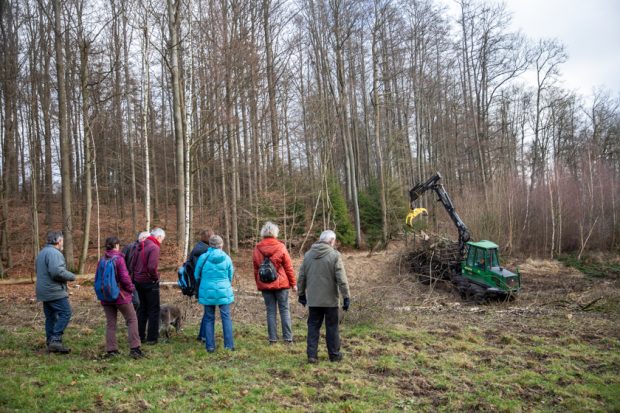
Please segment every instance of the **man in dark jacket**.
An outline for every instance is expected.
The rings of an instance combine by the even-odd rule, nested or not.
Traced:
[[[188,274],[194,275],[195,269],[196,264],[200,256],[206,252],[209,248],[209,240],[215,233],[210,229],[203,229],[200,233],[200,240],[194,247],[190,253],[185,264],[185,269]],[[199,341],[206,341],[206,333],[204,330],[204,322],[201,322],[199,331],[197,339]],[[198,285],[196,285],[195,294],[198,299]]]
[[[145,241],[150,234],[148,231],[143,231],[138,234],[137,240],[127,245],[123,248],[121,252],[124,258],[129,274],[133,280],[133,272],[135,264],[136,251],[141,242]]]
[[[298,300],[303,306],[308,305],[309,311],[308,320],[307,349],[308,363],[317,363],[318,342],[320,335],[320,329],[324,318],[326,326],[326,338],[328,353],[330,361],[338,361],[342,360],[338,327],[339,292],[343,299],[343,310],[348,311],[350,301],[348,283],[343,263],[339,252],[334,248],[336,240],[336,234],[330,230],[326,230],[320,236],[319,242],[314,244],[304,257],[298,276]]]
[[[151,231],[151,235],[144,241],[140,243],[136,252],[135,251],[134,282],[139,295],[140,305],[138,312],[138,328],[141,341],[147,344],[157,344],[159,333],[160,295],[158,266],[160,254],[160,247],[165,237],[164,229],[156,228]]]
[[[134,269],[136,260],[135,259],[137,255],[136,252],[138,250],[138,246],[151,234],[147,231],[143,231],[138,234],[137,240],[125,246],[121,252],[124,258],[125,263],[130,277],[133,284],[134,281]],[[137,289],[132,292],[132,304],[137,315],[140,302]]]
[[[194,247],[190,253],[187,259],[186,264],[186,273],[194,275],[195,266],[200,256],[208,250],[209,246],[209,240],[215,233],[210,229],[203,229],[200,233],[200,240]]]
[[[75,281],[75,275],[66,269],[66,263],[62,252],[65,243],[61,231],[52,231],[47,234],[47,243],[39,253],[35,261],[37,278],[36,283],[36,300],[43,302],[43,308],[45,316],[46,343],[48,351],[64,354],[70,353],[70,349],[63,345],[62,338],[65,330],[71,318],[72,310],[68,300],[67,281]]]

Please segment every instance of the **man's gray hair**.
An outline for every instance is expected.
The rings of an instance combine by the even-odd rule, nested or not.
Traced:
[[[49,231],[47,234],[47,244],[53,245],[57,245],[63,237],[63,235],[62,231]]]
[[[279,233],[279,227],[274,223],[270,221],[267,221],[262,228],[260,232],[261,237],[263,238],[270,237],[277,238]]]
[[[160,228],[157,227],[152,229],[150,235],[152,235],[154,237],[160,237],[165,238],[166,235],[164,230]]]
[[[328,243],[333,242],[331,241],[336,240],[336,235],[334,231],[330,230],[326,230],[321,233],[319,240],[319,242]]]
[[[138,234],[138,241],[142,241],[146,239],[151,234],[147,231],[143,231]]]
[[[214,235],[210,237],[209,242],[209,246],[215,248],[221,249],[223,246],[223,239],[218,235]]]

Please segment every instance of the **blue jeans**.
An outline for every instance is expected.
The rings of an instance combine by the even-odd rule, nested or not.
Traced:
[[[262,291],[262,293],[266,307],[267,317],[268,336],[270,342],[274,342],[278,340],[277,327],[277,318],[276,313],[279,308],[282,327],[282,336],[285,341],[292,341],[293,337],[292,333],[288,299],[288,289],[283,289],[281,290],[268,290]]]
[[[215,318],[215,310],[216,306],[212,305],[205,305],[205,312],[202,323],[204,326],[204,335],[206,343],[206,349],[211,352],[215,350],[215,334],[214,330]],[[222,322],[224,341],[224,347],[227,349],[234,349],[233,329],[232,320],[230,316],[230,304],[219,305],[221,320],[222,318]]]
[[[45,320],[46,342],[57,341],[61,341],[65,329],[69,323],[72,315],[72,310],[67,297],[56,300],[43,302],[43,308],[45,316]]]

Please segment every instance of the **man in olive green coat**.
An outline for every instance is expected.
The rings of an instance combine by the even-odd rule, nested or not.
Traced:
[[[334,248],[336,240],[336,234],[330,230],[326,230],[321,235],[319,241],[312,246],[305,256],[299,271],[298,280],[298,300],[303,306],[308,305],[309,311],[308,320],[307,349],[308,363],[317,363],[318,342],[320,334],[320,329],[324,318],[326,326],[326,339],[329,358],[332,362],[342,360],[338,327],[338,317],[339,295],[343,297],[343,310],[348,311],[350,302],[348,281],[340,253]]]

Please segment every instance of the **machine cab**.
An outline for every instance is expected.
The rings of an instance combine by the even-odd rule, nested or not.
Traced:
[[[468,243],[468,253],[466,263],[467,266],[475,270],[482,271],[488,271],[495,267],[500,267],[498,255],[498,246],[490,241],[481,241],[476,243],[472,242]]]
[[[462,265],[462,274],[473,281],[493,291],[502,292],[513,292],[520,289],[520,275],[511,272],[501,266],[498,252],[499,248],[495,243],[485,240],[477,242],[468,242],[468,252],[466,260]]]

